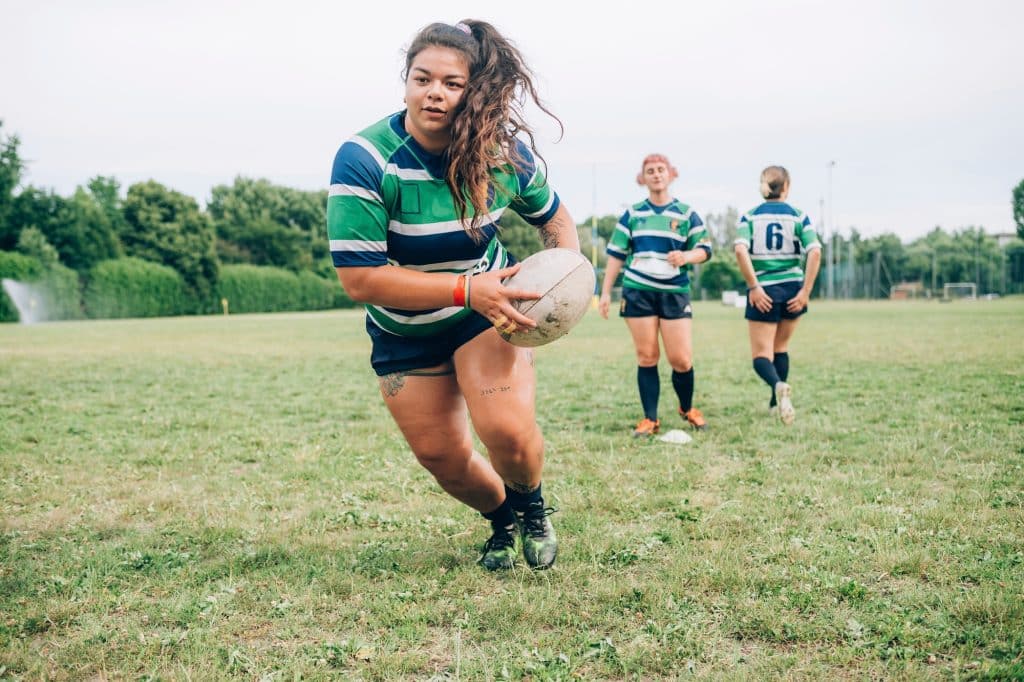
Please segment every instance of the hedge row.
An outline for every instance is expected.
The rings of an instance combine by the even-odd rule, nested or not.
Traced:
[[[35,259],[19,253],[0,251],[0,280],[7,279],[19,284],[19,295],[23,295],[33,321],[38,321],[82,318],[80,282],[76,272],[58,263],[45,266]],[[18,310],[5,288],[0,288],[0,322],[18,321],[20,317]]]
[[[221,310],[223,302],[231,313],[295,311],[353,307],[354,303],[346,295],[336,280],[322,278],[311,272],[296,273],[278,268],[247,265],[222,265],[213,305],[197,306],[191,298],[180,274],[168,266],[135,258],[123,258],[101,262],[89,271],[83,288],[75,272],[59,264],[45,267],[37,260],[19,253],[0,251],[0,277],[28,285],[35,311],[43,313],[36,320],[170,316],[188,314],[198,308]],[[17,321],[20,315],[6,293],[0,291],[0,321]]]
[[[217,290],[222,306],[226,303],[229,313],[275,312],[326,309],[340,307],[352,307],[353,303],[344,293],[337,281],[327,280],[307,271],[298,274],[281,268],[239,264],[221,266]]]

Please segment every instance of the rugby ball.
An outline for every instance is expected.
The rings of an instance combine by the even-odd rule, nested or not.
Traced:
[[[514,300],[513,304],[519,312],[537,323],[537,328],[517,330],[509,334],[498,331],[505,340],[517,346],[534,347],[549,343],[565,335],[583,316],[590,305],[595,290],[596,276],[592,265],[580,252],[565,248],[553,248],[538,252],[524,259],[518,272],[503,282],[505,287],[539,293],[543,296],[536,300]]]

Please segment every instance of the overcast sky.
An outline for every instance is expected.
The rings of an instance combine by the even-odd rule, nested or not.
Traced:
[[[338,0],[327,2],[197,2],[0,0],[0,117],[5,135],[18,134],[29,169],[24,182],[69,194],[96,174],[115,176],[123,186],[151,178],[205,202],[212,187],[242,175],[302,189],[326,188],[333,156],[341,141],[402,106],[403,51],[419,28],[435,20],[485,19],[518,44],[536,74],[541,95],[565,124],[565,137],[538,111],[532,117],[552,183],[578,222],[592,214],[616,214],[646,194],[634,181],[642,157],[653,150],[667,154],[681,172],[672,192],[704,214],[756,205],[758,172],[767,164],[783,164],[794,178],[790,200],[821,221],[846,233],[852,225],[867,236],[893,231],[908,242],[938,225],[950,230],[980,224],[990,233],[1013,231],[1011,190],[1024,176],[1024,3],[1013,0],[931,1],[890,0],[662,2],[608,3],[608,12],[591,3],[521,0],[507,3]]]

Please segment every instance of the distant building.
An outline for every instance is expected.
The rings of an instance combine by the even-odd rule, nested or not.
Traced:
[[[1014,232],[1003,232],[994,234],[993,236],[996,240],[999,247],[1004,248],[1011,242],[1017,239],[1017,234]]]

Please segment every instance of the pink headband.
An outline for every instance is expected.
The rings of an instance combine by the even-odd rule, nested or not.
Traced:
[[[453,26],[468,35],[472,35],[471,28],[466,24],[462,22],[458,22]]]

